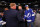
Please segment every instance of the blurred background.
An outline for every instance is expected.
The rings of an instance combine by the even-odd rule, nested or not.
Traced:
[[[23,6],[27,5],[25,4],[30,5],[28,6],[34,10],[39,10],[40,8],[40,0],[22,0],[24,1],[20,0],[18,2],[13,0],[0,0],[0,11],[1,11],[5,10],[3,9],[7,7],[8,8],[10,8],[10,5],[8,5],[12,2],[16,2],[17,6],[21,4],[23,7],[24,10],[26,8]]]

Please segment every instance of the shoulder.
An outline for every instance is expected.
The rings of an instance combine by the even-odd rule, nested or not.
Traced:
[[[26,9],[25,11],[27,11]]]
[[[29,9],[32,11],[32,9],[30,7]]]
[[[30,7],[30,11],[34,11],[31,9]]]
[[[33,9],[30,9],[31,12],[33,12]]]
[[[3,12],[5,12],[9,11],[7,10],[5,11]]]
[[[17,12],[18,12],[18,10],[14,10]]]
[[[18,13],[18,10],[15,10],[16,13]]]

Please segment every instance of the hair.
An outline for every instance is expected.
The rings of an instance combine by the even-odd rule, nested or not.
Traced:
[[[3,8],[9,8],[7,7],[9,6],[5,7]]]
[[[21,6],[21,7],[23,6],[19,5],[17,6]]]
[[[12,7],[16,5],[16,3],[10,3],[10,7]]]

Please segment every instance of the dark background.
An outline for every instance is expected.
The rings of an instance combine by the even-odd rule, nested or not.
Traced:
[[[26,3],[28,5],[29,5],[30,8],[35,9],[35,10],[40,9],[40,0],[0,0],[0,9],[2,9],[2,10],[6,7],[10,8],[9,4],[12,2],[15,2],[17,5],[21,4],[24,10],[25,8]],[[4,1],[4,2],[3,3],[3,1]],[[6,5],[5,6],[5,4],[6,4]]]

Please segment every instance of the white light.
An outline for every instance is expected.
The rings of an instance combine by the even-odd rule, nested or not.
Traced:
[[[4,2],[6,1],[2,1],[0,2]]]
[[[25,4],[25,3],[24,2],[24,4]]]
[[[20,5],[20,3],[17,4]]]
[[[6,5],[6,4],[5,3],[5,5]]]
[[[35,5],[33,6],[37,6],[39,5]]]
[[[37,1],[36,0],[36,2],[37,2]]]
[[[32,3],[27,3],[30,4]]]

